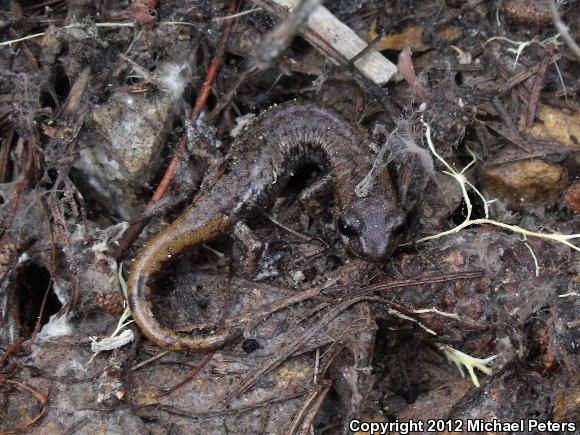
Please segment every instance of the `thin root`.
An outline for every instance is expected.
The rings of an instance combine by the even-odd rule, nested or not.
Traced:
[[[463,222],[452,229],[419,239],[414,243],[421,243],[430,240],[438,239],[447,235],[456,233],[469,226],[487,224],[502,228],[527,237],[534,237],[549,240],[563,244],[580,253],[580,248],[569,241],[573,239],[580,238],[580,234],[575,234],[567,235],[555,233],[547,233],[531,231],[520,227],[516,225],[512,225],[493,220],[488,217],[488,207],[493,201],[487,200],[481,192],[472,184],[468,181],[464,175],[465,170],[473,164],[473,161],[465,168],[460,172],[458,172],[436,152],[431,136],[431,128],[421,117],[421,122],[426,127],[425,135],[428,146],[434,157],[442,163],[446,169],[445,173],[455,179],[461,189],[463,198],[466,204],[467,214]],[[467,185],[481,198],[484,203],[486,217],[478,219],[471,219],[473,206],[467,192]]]

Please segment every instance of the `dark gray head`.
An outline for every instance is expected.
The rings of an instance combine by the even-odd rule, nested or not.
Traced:
[[[388,197],[381,195],[372,194],[365,197],[355,197],[337,213],[336,224],[345,244],[350,252],[369,261],[381,261],[389,258],[399,243],[406,224],[406,215],[393,196]]]

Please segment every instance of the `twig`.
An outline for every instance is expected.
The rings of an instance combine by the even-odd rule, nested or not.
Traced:
[[[30,68],[38,74],[40,74],[41,70],[39,65],[36,59],[25,42],[23,40],[21,45],[25,56],[26,57]],[[19,36],[17,32],[12,28],[10,28],[10,33],[13,37],[18,38]]]
[[[320,242],[320,240],[301,233],[292,229],[285,225],[280,222],[268,214],[264,212],[264,216],[271,222],[280,228],[308,243],[316,242]]]
[[[56,244],[52,225],[46,205],[39,199],[38,201],[48,224],[51,244],[51,256],[50,279],[46,288],[40,308],[33,333],[29,341],[31,342],[35,340],[42,326],[42,319],[50,292],[56,279],[55,271],[56,267]]]
[[[469,272],[447,274],[434,277],[421,277],[416,279],[412,279],[369,285],[355,291],[348,293],[336,301],[338,305],[335,304],[318,322],[270,358],[263,364],[248,375],[225,399],[226,403],[235,397],[239,396],[251,388],[260,376],[272,370],[281,364],[284,360],[290,356],[307,341],[318,333],[328,324],[345,310],[355,304],[364,301],[374,302],[393,306],[393,303],[384,299],[377,297],[373,297],[372,293],[378,291],[384,291],[390,288],[405,287],[405,286],[437,283],[460,279],[471,279],[483,276],[482,271],[467,271]],[[418,324],[424,329],[427,329],[419,322],[407,316],[404,317]],[[396,310],[391,310],[390,313],[397,315]]]
[[[445,312],[433,307],[434,308],[426,309],[416,309],[412,311],[415,314],[424,314],[433,313],[441,316],[446,317],[452,318],[456,320],[460,320],[460,318],[458,314]]]
[[[163,351],[135,365],[131,368],[131,371],[136,371],[145,366],[170,353],[170,351]]]
[[[327,381],[322,384],[315,387],[305,399],[300,410],[296,414],[290,428],[287,432],[289,435],[300,434],[305,434],[312,423],[318,411],[322,405],[326,397],[332,386],[332,382]]]
[[[0,239],[0,246],[4,245],[6,237],[18,210],[22,197],[22,193],[37,182],[37,168],[38,158],[36,153],[36,149],[30,142],[26,142],[28,146],[25,148],[27,149],[25,167],[22,173],[13,178],[20,178],[20,180],[17,184],[13,196],[10,213],[4,222],[0,231],[2,235]]]
[[[9,45],[23,41],[40,37],[44,36],[45,32],[38,33],[15,39],[2,42],[0,42],[0,47]],[[134,23],[130,22],[122,22],[116,23],[109,22],[105,23],[95,23],[94,26],[104,28],[119,27],[134,27]],[[68,29],[78,27],[83,27],[77,23],[65,26],[59,29]]]
[[[579,61],[580,61],[580,48],[574,40],[569,33],[569,30],[565,23],[562,21],[555,4],[553,0],[550,0],[549,3],[550,10],[552,15],[552,19],[556,28],[560,34],[560,35]]]
[[[520,133],[517,129],[514,131],[510,129],[503,127],[501,124],[489,121],[484,123],[486,127],[494,131],[512,143],[526,153],[526,159],[533,153],[533,150],[525,139],[523,139]]]
[[[297,0],[292,6],[291,12],[285,20],[266,35],[260,42],[254,52],[254,64],[261,69],[266,69],[271,65],[273,60],[279,57],[282,52],[286,49],[316,8],[320,6],[322,2],[321,0]]]
[[[23,343],[24,343],[24,339],[17,339],[17,340],[9,344],[7,348],[4,349],[4,353],[0,356],[0,369],[3,368],[7,361],[20,350]]]
[[[367,46],[353,57],[347,60],[343,59],[339,63],[324,71],[320,75],[313,83],[316,87],[320,88],[325,81],[330,77],[340,72],[350,68],[355,68],[354,64],[365,55],[372,50],[386,33],[386,29],[382,29],[373,40],[370,41]],[[400,67],[399,70],[400,73]]]
[[[205,356],[203,360],[189,372],[187,376],[176,384],[165,391],[161,393],[156,396],[157,399],[168,396],[181,387],[192,380],[209,362],[215,354],[215,351]]]
[[[28,6],[23,7],[27,11],[32,11],[36,9],[43,9],[47,6],[51,6],[59,3],[63,3],[66,1],[64,0],[46,0],[46,1],[35,3]]]
[[[237,13],[233,14],[229,14],[225,16],[217,17],[213,18],[213,20],[211,20],[215,22],[222,21],[237,18],[256,12],[261,11],[261,7],[256,7],[251,9]]]
[[[159,410],[164,411],[171,414],[178,415],[185,418],[197,419],[220,416],[234,415],[238,416],[243,413],[252,412],[256,410],[267,406],[271,408],[273,404],[282,403],[303,396],[309,392],[310,392],[310,388],[291,392],[287,394],[278,395],[272,398],[248,405],[239,407],[229,407],[207,412],[194,413],[169,405],[142,405],[138,408],[146,409],[154,406],[156,411]]]
[[[71,116],[77,112],[78,108],[83,96],[87,85],[91,77],[90,74],[90,67],[86,67],[79,75],[74,83],[71,88],[66,100],[57,116],[59,117],[66,118]]]
[[[492,98],[492,105],[496,110],[504,123],[509,129],[513,134],[519,135],[517,127],[511,116],[510,116],[505,107],[497,95]]]
[[[11,128],[2,139],[2,146],[0,152],[0,183],[4,183],[8,181],[6,178],[8,167],[8,161],[10,156],[10,152],[11,146],[15,131],[15,129]]]
[[[475,279],[483,277],[484,273],[478,270],[473,271],[460,272],[443,274],[433,277],[428,276],[408,279],[385,282],[381,282],[370,285],[364,288],[375,292],[385,292],[391,289],[413,286],[426,285],[462,280]]]
[[[225,320],[225,325],[233,325],[243,323],[255,322],[259,323],[264,319],[274,313],[299,303],[305,300],[319,296],[322,292],[336,283],[340,279],[338,277],[330,279],[321,285],[315,286],[294,294],[287,298],[260,306],[248,313],[229,317]],[[197,324],[191,325],[178,326],[177,331],[190,333],[194,329],[206,326]]]
[[[527,126],[530,127],[533,125],[535,118],[540,94],[546,73],[548,65],[551,61],[544,61],[540,63],[532,88],[532,91],[530,97],[530,102],[526,122]]]
[[[267,70],[288,46],[304,24],[312,12],[315,7],[320,5],[321,0],[304,0],[299,3],[285,19],[267,34],[263,38],[255,49],[251,60],[227,91],[221,96],[208,118],[209,122],[216,122],[217,118],[227,105],[229,105],[242,84],[253,77]]]
[[[264,70],[254,65],[252,65],[242,72],[233,83],[228,91],[224,93],[217,102],[214,108],[208,116],[208,122],[212,123],[216,122],[220,114],[231,102],[235,96],[240,86],[245,82],[255,76],[261,74]]]
[[[10,429],[4,431],[0,431],[0,435],[4,435],[20,433],[24,431],[38,422],[46,413],[48,409],[48,394],[43,394],[20,382],[15,380],[8,379],[4,379],[0,377],[0,382],[28,392],[41,404],[41,410],[31,419],[18,428]]]
[[[304,37],[326,56],[330,58],[334,63],[339,63],[344,59],[349,60],[364,50],[367,45],[353,30],[341,21],[323,6],[318,6],[311,14],[302,32]],[[380,85],[390,81],[397,71],[396,66],[388,60],[378,51],[373,49],[355,63],[355,67],[373,82]],[[265,10],[284,19],[292,9],[297,5],[299,0],[251,0],[256,4],[260,6]]]
[[[529,68],[524,69],[511,77],[503,84],[496,90],[500,94],[506,93],[515,86],[523,82],[537,73],[540,64],[537,64]]]

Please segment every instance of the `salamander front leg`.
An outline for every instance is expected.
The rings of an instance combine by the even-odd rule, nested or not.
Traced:
[[[328,174],[302,191],[299,197],[301,205],[308,215],[314,218],[319,217],[324,210],[323,206],[321,204],[321,200],[332,193],[333,184],[331,176]]]
[[[256,272],[264,248],[264,244],[260,241],[258,239],[253,232],[245,223],[240,221],[234,227],[233,235],[241,243],[245,250],[245,258],[243,262],[243,272],[246,276],[250,276]]]

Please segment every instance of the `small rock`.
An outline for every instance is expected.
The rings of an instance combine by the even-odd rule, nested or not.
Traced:
[[[566,203],[569,209],[575,213],[580,215],[580,182],[579,182],[572,185],[568,190],[566,196]]]
[[[508,20],[512,22],[522,24],[540,27],[551,22],[551,16],[548,4],[548,0],[508,0],[502,5],[502,10]]]
[[[111,381],[107,381],[99,385],[99,391],[96,399],[97,403],[102,404],[107,404],[113,406],[116,404],[124,397],[125,393],[123,389],[123,384],[120,382]]]
[[[305,277],[303,271],[299,270],[292,274],[292,278],[294,282],[298,284],[304,281]]]
[[[409,47],[413,52],[425,51],[431,48],[423,42],[425,30],[422,26],[416,25],[408,25],[399,32],[390,33],[382,37],[375,46],[378,51],[391,50],[402,51],[405,47]],[[436,30],[435,33],[439,39],[440,38],[446,42],[451,43],[460,39],[462,35],[462,29],[456,26],[447,26]],[[378,34],[375,29],[371,29],[367,35],[367,39],[370,41],[376,38]]]
[[[562,422],[567,421],[579,421],[580,417],[580,375],[576,374],[571,377],[567,386],[559,391],[556,395],[554,402],[554,412],[553,417],[554,421]]]
[[[483,179],[486,189],[490,191],[493,196],[498,198],[507,204],[511,209],[520,209],[528,203],[533,203],[537,205],[543,204],[547,206],[552,205],[559,199],[567,177],[561,165],[547,163],[540,159],[528,159],[486,167],[483,171]]]
[[[536,116],[537,119],[531,127],[526,126],[524,115],[519,121],[518,126],[519,130],[532,136],[540,140],[549,141],[556,141],[561,143],[566,146],[575,147],[580,146],[580,112],[576,111],[572,112],[543,104],[539,104]]]
[[[134,94],[119,92],[115,92],[106,103],[96,108],[89,123],[89,128],[84,130],[79,138],[80,156],[74,167],[81,172],[84,177],[77,177],[83,193],[101,204],[105,210],[115,213],[126,221],[136,216],[143,202],[140,197],[144,185],[151,181],[158,169],[161,162],[160,156],[173,118],[175,104],[181,96],[187,82],[188,67],[169,63],[158,68],[158,91]]]

